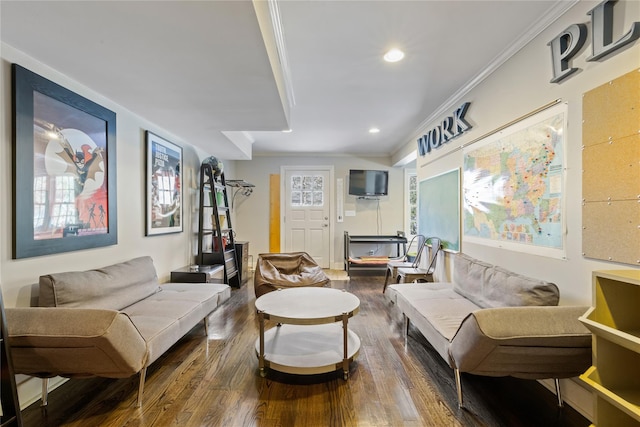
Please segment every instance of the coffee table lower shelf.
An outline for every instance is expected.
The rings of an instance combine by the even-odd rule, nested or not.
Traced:
[[[352,330],[347,330],[347,358],[344,357],[344,334],[342,323],[333,323],[317,325],[299,325],[283,324],[270,329],[264,333],[264,368],[260,368],[261,377],[266,375],[265,367],[284,373],[307,375],[325,373],[343,369],[344,379],[348,378],[348,365],[358,354],[360,347],[360,339]],[[256,355],[260,358],[260,337],[255,344]]]

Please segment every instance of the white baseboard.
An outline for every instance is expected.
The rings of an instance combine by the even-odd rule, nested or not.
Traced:
[[[570,378],[566,379],[561,379],[560,384],[561,392],[564,402],[569,405],[590,421],[593,421],[594,403],[593,393],[582,384],[578,378]],[[553,393],[555,394],[555,385],[553,379],[547,379],[545,380],[539,380],[539,382]]]
[[[42,395],[42,378],[31,377],[23,375],[16,375],[17,384],[17,388],[20,406],[21,411],[35,402],[40,400]],[[58,387],[67,381],[69,378],[55,377],[49,380],[48,390],[50,391]]]

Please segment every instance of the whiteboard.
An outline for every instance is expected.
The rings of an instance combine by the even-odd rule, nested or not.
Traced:
[[[418,193],[419,198],[418,211],[418,232],[426,237],[437,237],[441,239],[444,250],[455,252],[460,252],[460,211],[460,168],[455,169],[423,180],[419,183]]]

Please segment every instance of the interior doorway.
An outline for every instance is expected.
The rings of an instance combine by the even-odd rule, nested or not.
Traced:
[[[331,268],[333,257],[333,193],[334,170],[332,166],[282,166],[281,171],[281,192],[283,196],[281,200],[281,239],[283,252],[294,252],[301,251],[306,252],[323,268]]]

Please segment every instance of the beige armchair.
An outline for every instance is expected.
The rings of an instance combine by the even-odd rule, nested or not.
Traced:
[[[255,271],[254,282],[255,293],[257,297],[269,292],[282,288],[309,286],[323,287],[330,283],[330,280],[319,265],[305,252],[293,252],[291,253],[269,253],[259,254]]]

